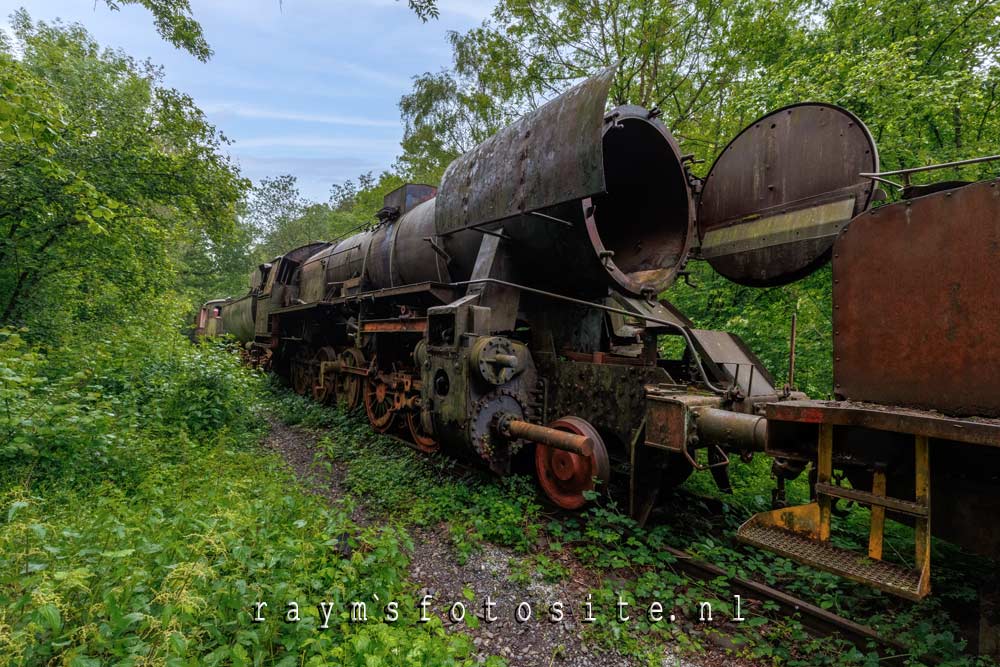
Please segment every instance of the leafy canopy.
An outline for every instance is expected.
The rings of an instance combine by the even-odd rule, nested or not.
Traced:
[[[247,185],[222,149],[223,139],[186,94],[161,86],[161,70],[114,51],[102,50],[80,25],[33,23],[23,10],[12,17],[18,58],[13,56],[13,45],[0,52],[0,85],[5,92],[0,103],[0,292],[0,320],[30,325],[36,334],[51,333],[77,322],[100,322],[116,318],[150,296],[177,287],[188,266],[200,263],[212,271],[231,245],[240,243],[236,212]]]
[[[710,161],[742,127],[769,110],[798,101],[822,101],[842,105],[859,115],[875,133],[885,165],[894,167],[992,152],[1000,135],[997,92],[1000,3],[981,0],[934,4],[919,0],[690,0],[656,4],[641,0],[605,0],[585,3],[574,0],[500,0],[491,17],[474,30],[452,34],[453,66],[449,70],[421,75],[399,105],[406,128],[399,168],[410,176],[440,175],[448,162],[521,114],[607,66],[619,65],[611,94],[611,105],[629,103],[658,108],[686,151]]]
[[[122,5],[136,5],[144,7],[152,13],[157,31],[164,39],[176,47],[185,50],[202,62],[206,62],[214,53],[205,39],[201,25],[193,18],[189,0],[104,0],[112,11],[118,11]]]

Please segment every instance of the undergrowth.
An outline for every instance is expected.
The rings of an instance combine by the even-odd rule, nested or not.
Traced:
[[[284,421],[320,427],[321,460],[343,463],[346,486],[370,511],[405,526],[445,525],[462,561],[484,541],[510,547],[522,554],[512,571],[514,580],[560,580],[581,569],[590,584],[595,609],[606,610],[587,630],[593,641],[659,665],[664,643],[696,652],[712,643],[740,655],[786,665],[881,665],[873,645],[860,650],[843,640],[812,637],[798,619],[782,615],[774,603],[742,600],[743,622],[733,622],[734,598],[727,582],[732,577],[750,577],[784,589],[822,607],[870,625],[911,648],[907,663],[917,665],[926,657],[947,665],[989,665],[989,660],[968,657],[945,603],[974,600],[974,578],[968,576],[981,562],[967,559],[957,569],[940,569],[935,573],[940,592],[920,603],[910,603],[759,550],[738,547],[733,538],[735,530],[751,513],[770,507],[770,483],[764,458],[733,466],[735,495],[710,497],[704,476],[694,475],[685,489],[667,497],[656,521],[642,529],[605,495],[596,496],[590,509],[575,516],[545,509],[530,478],[517,476],[503,479],[457,464],[445,456],[422,456],[394,439],[372,433],[362,415],[344,414],[279,390],[275,402]],[[678,572],[667,546],[682,548],[725,569],[726,575],[710,582],[693,581]],[[865,517],[851,514],[836,539],[858,543],[867,532]],[[887,549],[912,549],[912,533],[905,528],[888,532]],[[678,623],[651,622],[645,612],[654,600],[678,617]],[[804,478],[789,486],[789,501],[804,502],[809,493]],[[619,594],[633,611],[629,624],[613,620]],[[698,622],[702,602],[710,602],[716,623]],[[955,562],[957,555],[935,553]]]
[[[394,527],[360,527],[352,521],[349,504],[330,504],[304,491],[276,457],[261,450],[263,378],[241,367],[236,356],[221,346],[193,346],[177,333],[155,335],[127,325],[104,340],[43,349],[26,344],[22,332],[0,331],[0,651],[0,664],[87,667],[103,665],[456,665],[469,663],[473,645],[465,635],[446,633],[439,620],[417,624],[413,585],[406,580],[410,537]],[[352,622],[348,608],[352,601],[366,602],[375,621]],[[399,621],[381,622],[385,600],[398,602]],[[323,628],[317,604],[332,604],[329,623]],[[285,622],[292,600],[299,604],[299,622]],[[264,622],[253,622],[254,603],[265,602]]]

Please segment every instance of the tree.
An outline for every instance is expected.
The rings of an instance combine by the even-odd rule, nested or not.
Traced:
[[[884,167],[897,168],[993,153],[1000,137],[997,90],[1000,83],[1000,3],[988,0],[935,3],[912,0],[891,3],[868,0],[836,0],[825,4],[824,20],[796,48],[788,52],[766,78],[759,77],[746,87],[747,94],[776,105],[803,99],[819,99],[843,105],[860,115],[875,135]],[[966,170],[965,176],[975,176],[977,170]]]
[[[439,11],[436,0],[408,0],[408,7],[425,23],[430,19],[435,19],[439,17]]]
[[[187,95],[160,86],[160,71],[148,64],[140,64],[120,52],[102,51],[80,25],[32,23],[24,11],[12,17],[20,60],[6,50],[0,54],[0,85],[5,90],[0,106],[0,236],[0,321],[31,325],[41,336],[83,322],[99,323],[129,311],[175,287],[184,270],[199,264],[191,254],[200,255],[200,265],[210,270],[240,239],[235,209],[246,187],[235,166],[220,151],[222,139]]]
[[[322,203],[313,203],[306,206],[298,216],[287,220],[279,226],[274,227],[261,244],[257,246],[255,254],[259,261],[267,261],[294,248],[316,241],[331,241],[345,236],[354,231],[358,231],[359,221],[349,213],[333,210],[329,205]]]
[[[331,190],[330,205],[334,210],[349,213],[357,224],[373,224],[375,220],[375,215],[383,206],[383,200],[385,195],[413,180],[395,171],[382,171],[377,180],[372,172],[361,174],[356,185],[350,180],[340,185],[334,185]]]
[[[118,11],[122,5],[136,5],[144,7],[152,13],[158,34],[173,45],[188,52],[204,63],[214,54],[205,38],[201,26],[192,16],[189,0],[104,0],[111,11]]]
[[[452,34],[453,64],[452,70],[417,77],[412,91],[399,104],[406,128],[399,168],[408,174],[440,174],[448,162],[518,116],[609,65],[619,65],[611,93],[611,105],[629,103],[661,108],[664,119],[687,151],[710,161],[747,122],[778,106],[810,99],[844,105],[871,125],[886,163],[894,166],[989,152],[998,135],[998,51],[1000,3],[990,0],[966,0],[955,3],[929,3],[922,0],[689,0],[655,4],[640,0],[502,0],[485,24],[464,34]]]
[[[670,127],[707,126],[723,132],[717,120],[735,83],[770,65],[804,27],[813,3],[808,0],[723,0],[652,3],[641,0],[603,0],[597,3],[574,0],[502,0],[485,24],[464,34],[451,33],[454,64],[451,71],[417,76],[412,92],[400,101],[405,130],[400,166],[410,174],[440,173],[448,161],[521,115],[582,79],[612,65],[618,66],[611,93],[612,105],[628,103],[661,108]]]
[[[495,100],[487,92],[475,91],[468,77],[448,72],[442,72],[435,74],[427,73],[415,78],[412,92],[402,97],[399,106],[404,124],[404,137],[401,143],[403,151],[393,169],[415,181],[438,182],[446,166],[455,158],[474,147],[513,120],[514,115],[495,104]]]
[[[297,186],[296,178],[291,175],[283,175],[273,178],[266,178],[254,187],[246,204],[243,217],[245,226],[256,236],[246,267],[247,271],[260,262],[267,261],[294,248],[316,241],[329,241],[351,232],[365,222],[350,213],[350,206],[345,200],[339,207],[333,203],[319,203],[311,202],[302,197]],[[344,187],[353,192],[353,185],[349,180]]]
[[[302,197],[297,186],[297,179],[291,175],[281,175],[273,178],[265,177],[253,188],[246,203],[243,217],[245,222],[253,232],[258,243],[269,236],[274,230],[301,216],[308,204]]]

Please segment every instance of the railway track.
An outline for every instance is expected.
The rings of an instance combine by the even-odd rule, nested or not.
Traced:
[[[909,648],[901,642],[881,635],[872,628],[836,614],[786,592],[751,579],[730,576],[727,571],[718,566],[699,559],[680,549],[665,547],[676,559],[674,567],[689,578],[701,581],[708,581],[724,578],[734,593],[750,599],[771,601],[777,605],[779,612],[789,617],[797,615],[805,628],[815,637],[838,636],[850,642],[864,652],[874,650],[880,655],[880,665],[902,665],[913,657]],[[420,453],[420,449],[410,441],[392,434],[385,435]],[[921,662],[928,665],[939,664],[939,660],[932,657],[922,656]],[[456,467],[469,472],[478,469],[455,460]],[[559,509],[558,514],[573,515]]]
[[[837,635],[849,641],[863,651],[876,650],[881,658],[880,663],[890,665],[896,664],[901,665],[912,656],[910,650],[900,642],[880,635],[873,629],[831,612],[780,590],[754,580],[731,576],[722,568],[698,559],[683,550],[667,547],[667,551],[676,557],[676,568],[691,578],[706,581],[724,577],[733,592],[747,598],[773,601],[782,613],[790,616],[798,614],[803,625],[815,636],[824,637]],[[922,662],[929,665],[938,664],[938,660],[927,657],[920,657]]]

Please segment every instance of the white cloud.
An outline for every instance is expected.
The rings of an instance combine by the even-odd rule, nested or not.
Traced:
[[[229,151],[237,154],[241,148],[266,148],[277,147],[300,148],[316,148],[350,150],[372,152],[385,152],[393,154],[399,149],[398,141],[386,140],[374,140],[361,137],[335,137],[293,136],[262,136],[243,139],[235,139]]]
[[[331,114],[312,113],[278,109],[269,109],[236,102],[209,102],[201,103],[201,109],[207,114],[217,114],[230,115],[247,118],[269,119],[296,122],[306,122],[363,127],[378,127],[401,128],[401,123],[397,120],[393,120]]]
[[[322,73],[327,76],[344,75],[363,83],[366,87],[374,83],[389,88],[407,90],[411,87],[411,81],[409,77],[395,73],[394,69],[379,69],[344,60],[320,56],[313,56],[309,61],[301,63],[300,67],[310,71]]]

